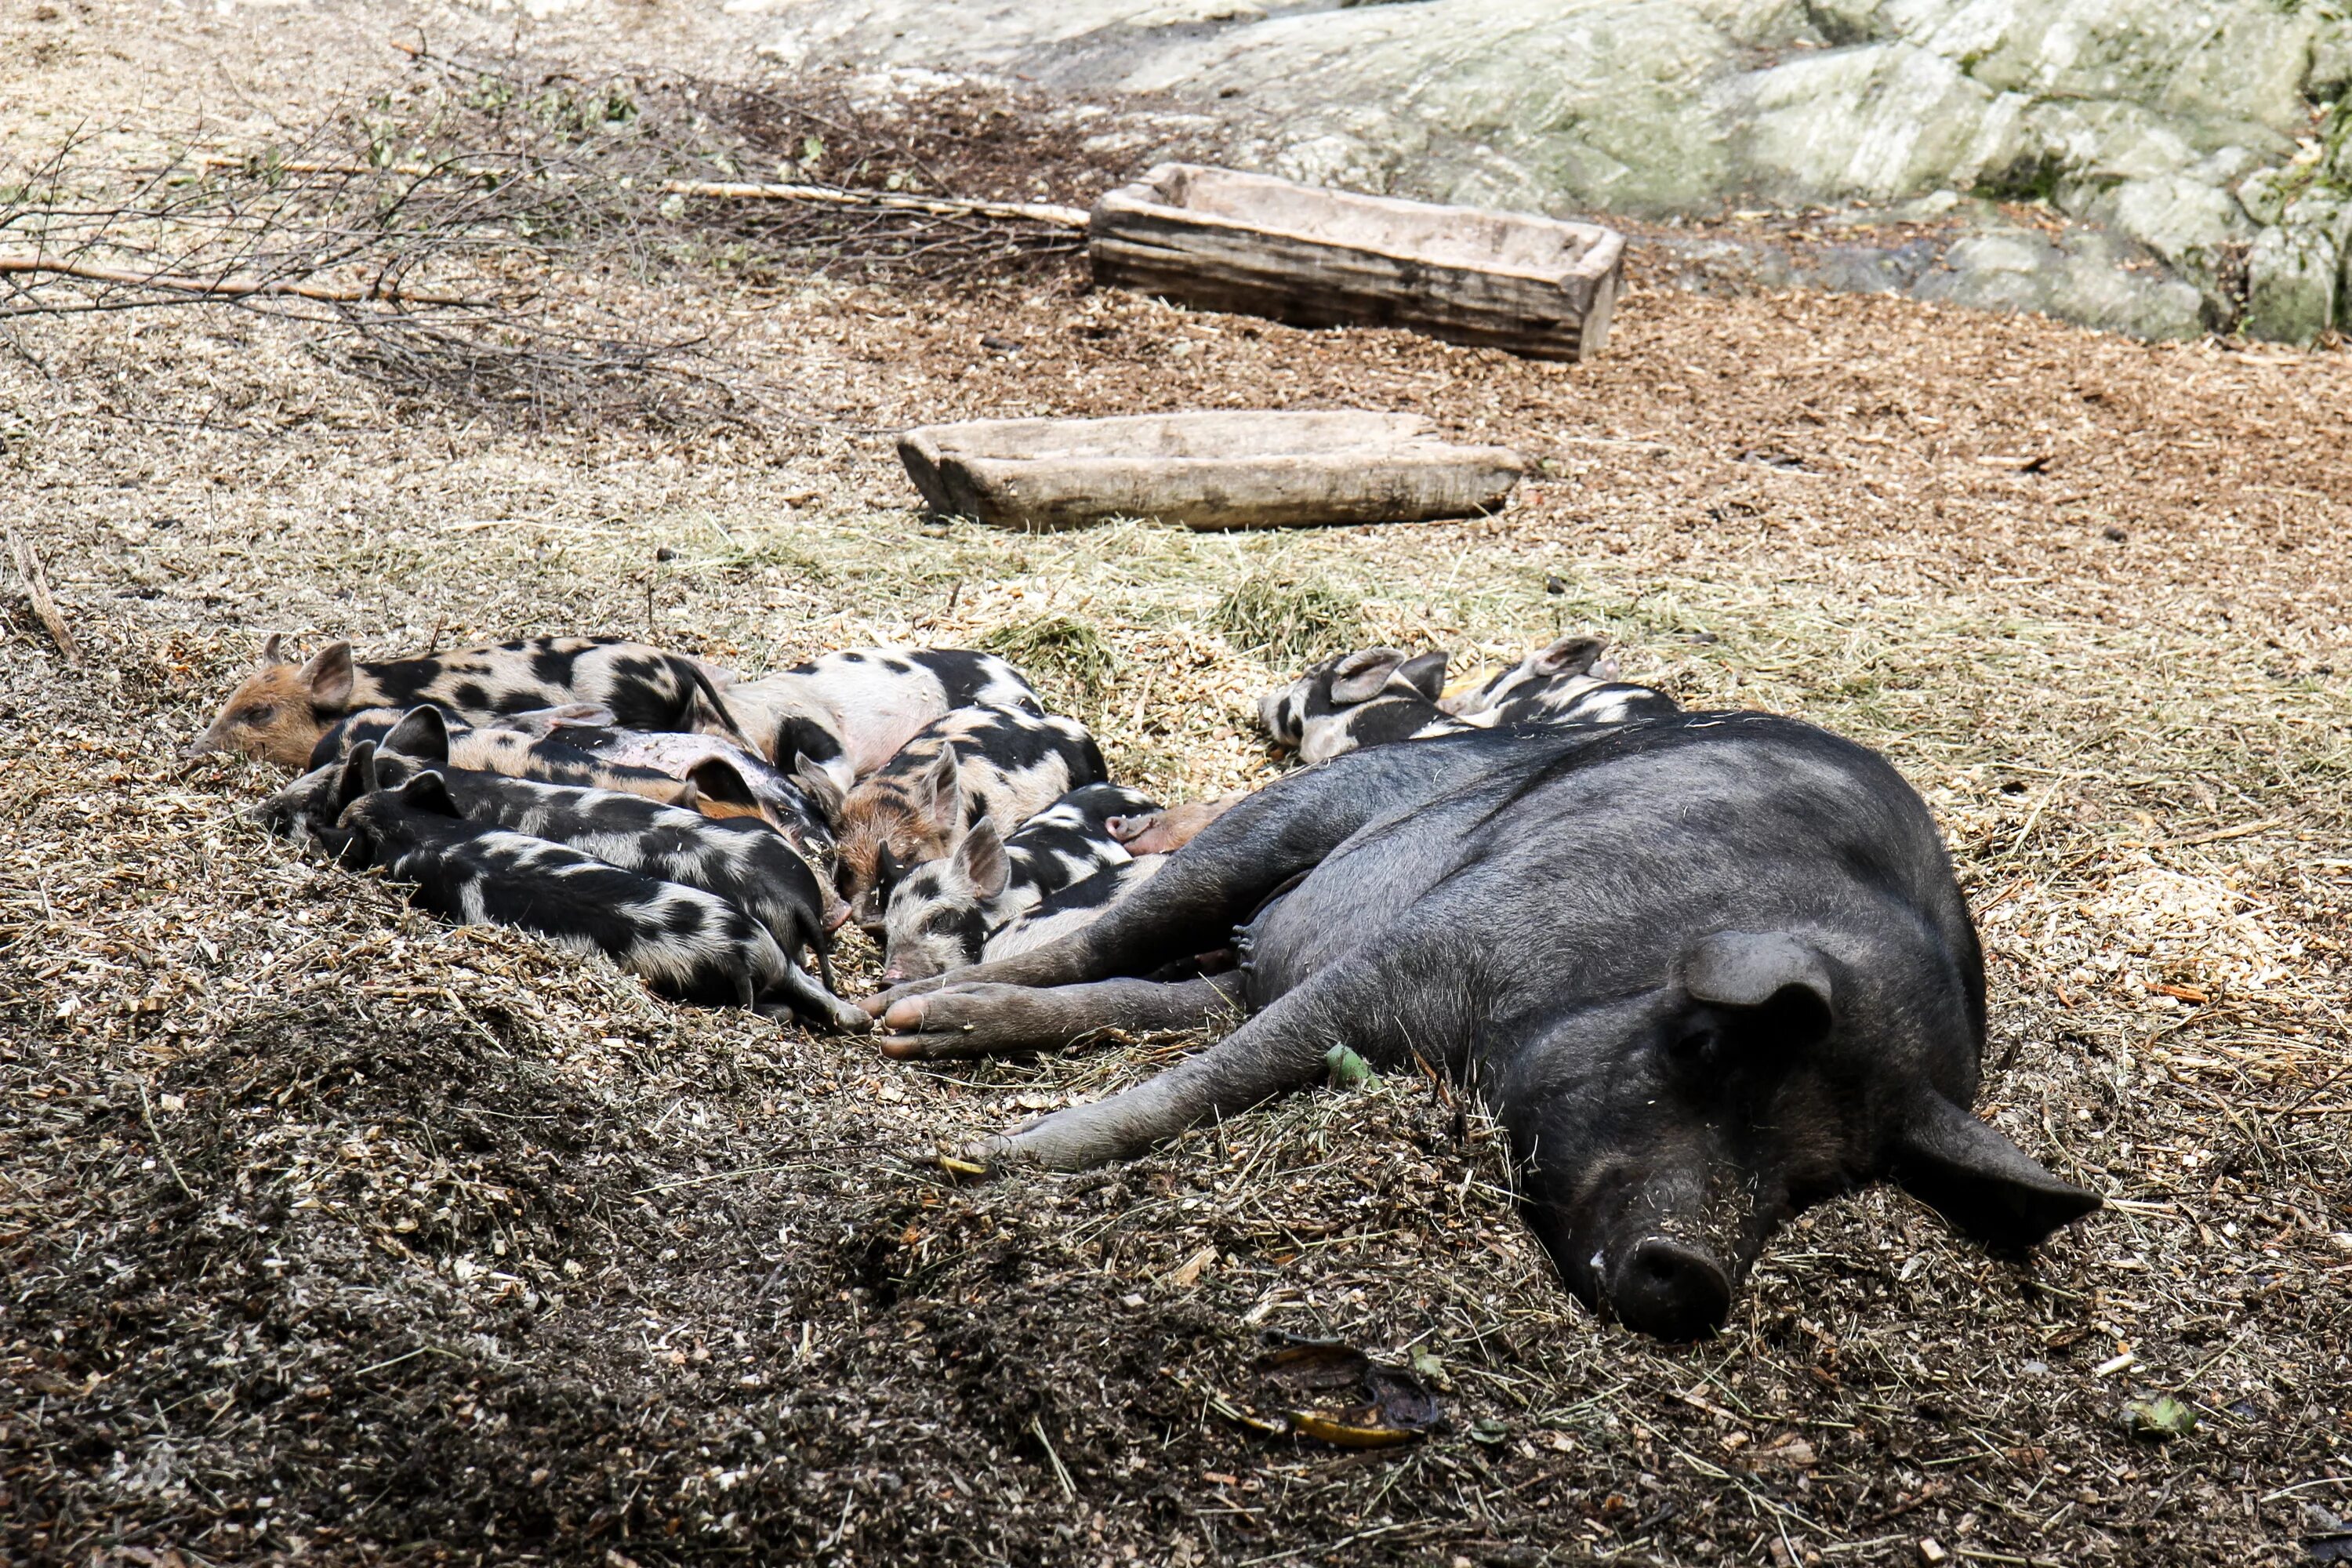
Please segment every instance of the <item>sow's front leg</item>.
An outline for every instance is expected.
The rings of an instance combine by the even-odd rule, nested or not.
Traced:
[[[1123,979],[1045,988],[981,984],[898,1004],[889,1016],[917,1025],[916,1032],[887,1036],[879,1042],[885,1054],[903,1059],[940,1059],[1064,1048],[1111,1030],[1136,1034],[1186,1029],[1225,1030],[1242,1016],[1241,975],[1230,973],[1174,984]]]
[[[1239,1112],[1318,1076],[1332,1046],[1346,1043],[1374,1055],[1385,1012],[1377,1000],[1383,991],[1378,967],[1368,961],[1351,958],[1285,995],[1216,1045],[1134,1088],[1106,1099],[1055,1113],[1011,1133],[989,1138],[963,1152],[977,1162],[1032,1163],[1060,1170],[1080,1170],[1136,1155],[1203,1121]]]
[[[1490,771],[1496,765],[1498,736],[1480,736],[1364,751],[1275,782],[1216,819],[1173,856],[1146,887],[1079,932],[1018,955],[903,985],[866,999],[864,1005],[896,1031],[929,1028],[909,999],[947,987],[992,985],[1046,987],[1144,973],[1226,944],[1234,929],[1286,883],[1313,868],[1367,822]]]

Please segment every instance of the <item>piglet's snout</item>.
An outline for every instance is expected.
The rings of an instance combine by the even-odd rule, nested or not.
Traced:
[[[1657,1234],[1640,1240],[1622,1252],[1606,1276],[1604,1293],[1612,1314],[1628,1328],[1663,1340],[1679,1342],[1706,1338],[1721,1329],[1728,1314],[1732,1288],[1726,1269],[1714,1257],[1690,1243]]]

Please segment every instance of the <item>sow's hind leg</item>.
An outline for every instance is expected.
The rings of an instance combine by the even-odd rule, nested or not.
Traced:
[[[1027,952],[907,984],[866,999],[865,1006],[897,1030],[928,1027],[906,999],[946,987],[982,984],[1058,986],[1124,975],[1139,975],[1227,943],[1232,930],[1286,882],[1311,869],[1368,821],[1492,770],[1496,761],[1493,751],[1434,742],[1360,752],[1265,786],[1218,818],[1174,855],[1147,886],[1080,931]]]
[[[1347,1043],[1373,1055],[1380,1047],[1368,1032],[1381,1032],[1382,985],[1375,964],[1351,959],[1336,965],[1282,997],[1217,1044],[1134,1088],[1097,1101],[1055,1113],[1011,1133],[988,1139],[964,1152],[978,1162],[1036,1164],[1057,1170],[1079,1170],[1136,1155],[1203,1121],[1239,1112],[1318,1076],[1332,1046]]]

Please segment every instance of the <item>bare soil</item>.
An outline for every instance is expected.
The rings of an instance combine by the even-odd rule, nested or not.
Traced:
[[[511,417],[351,375],[294,325],[211,310],[0,322],[0,488],[90,659],[70,670],[12,600],[0,647],[0,1561],[53,1563],[811,1560],[865,1563],[2296,1563],[2326,1559],[2352,1493],[2352,1079],[2344,1018],[2352,908],[2351,363],[2342,353],[2136,344],[2050,323],[1848,297],[1701,298],[1643,286],[1640,256],[1605,358],[1558,368],[1378,331],[1309,332],[1089,291],[1070,262],[999,279],[658,266],[557,279],[605,311],[711,336],[714,370],[761,392],[761,417],[710,426]],[[1996,1018],[1983,1113],[2112,1205],[2023,1266],[1991,1260],[1889,1192],[1819,1209],[1773,1246],[1720,1339],[1673,1350],[1593,1321],[1561,1292],[1512,1212],[1507,1167],[1477,1108],[1414,1079],[1298,1094],[1110,1172],[946,1185],[928,1152],[1143,1076],[1192,1042],[1150,1040],[1057,1059],[927,1071],[761,1020],[659,1004],[622,975],[507,931],[443,929],[373,880],[307,863],[241,815],[276,779],[261,765],[176,759],[270,630],[384,654],[552,630],[638,634],[754,668],[855,642],[1015,639],[1129,782],[1179,800],[1275,776],[1249,703],[1318,637],[1441,645],[1461,672],[1580,626],[1688,701],[1795,712],[1886,751],[1938,810],[1986,935]],[[1508,511],[1485,521],[1222,539],[1129,522],[1046,539],[924,519],[887,435],[921,419],[1266,406],[1407,409],[1541,462]],[[310,12],[154,23],[13,3],[0,47],[0,123],[20,147],[58,113],[236,112],[240,132],[300,118],[375,57]],[[1439,1382],[1447,1425],[1412,1447],[1352,1453],[1245,1428],[1267,1331],[1339,1338]],[[558,37],[717,76],[751,64],[596,14]],[[1085,158],[1066,153],[1022,195],[1084,202]],[[2169,1394],[2196,1422],[2168,1440],[2129,1412]],[[1308,631],[1264,647],[1267,605]]]

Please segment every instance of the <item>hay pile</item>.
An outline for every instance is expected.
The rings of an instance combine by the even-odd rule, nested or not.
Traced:
[[[752,291],[696,275],[593,280],[600,308],[729,332],[730,363],[782,384],[812,422],[689,430],[503,426],[318,365],[282,322],[147,315],[46,327],[0,363],[0,460],[91,668],[69,673],[21,607],[0,642],[0,1557],[36,1562],[812,1559],[849,1563],[2290,1562],[2352,1504],[2352,1082],[2342,1050],[2352,870],[2344,357],[2154,346],[1879,300],[1632,295],[1605,360],[1567,371],[1378,332],[1305,333],[1034,280],[990,291],[796,279]],[[1721,1340],[1669,1351],[1591,1322],[1558,1290],[1510,1209],[1502,1159],[1477,1112],[1412,1079],[1296,1096],[1112,1172],[943,1187],[920,1155],[1148,1073],[1182,1041],[930,1072],[756,1020],[663,1006],[615,973],[507,932],[442,930],[365,879],[306,864],[241,819],[268,770],[172,761],[268,630],[352,636],[371,653],[578,626],[649,637],[757,669],[848,642],[1020,640],[1054,700],[1097,729],[1117,774],[1172,801],[1271,777],[1247,701],[1304,653],[1357,640],[1449,647],[1458,675],[1576,626],[1611,634],[1633,678],[1686,700],[1794,711],[1887,751],[1944,819],[1986,932],[1996,1021],[1985,1113],[2112,1207],[2023,1270],[1990,1261],[1884,1192],[1821,1209],[1774,1245]],[[1133,524],[1037,540],[925,524],[877,428],[978,414],[1106,414],[1265,404],[1396,407],[1528,450],[1543,472],[1498,520],[1289,537],[1200,538]],[[1265,1329],[1338,1336],[1396,1362],[1434,1356],[1450,1427],[1412,1448],[1355,1455],[1260,1437],[1230,1422]]]

